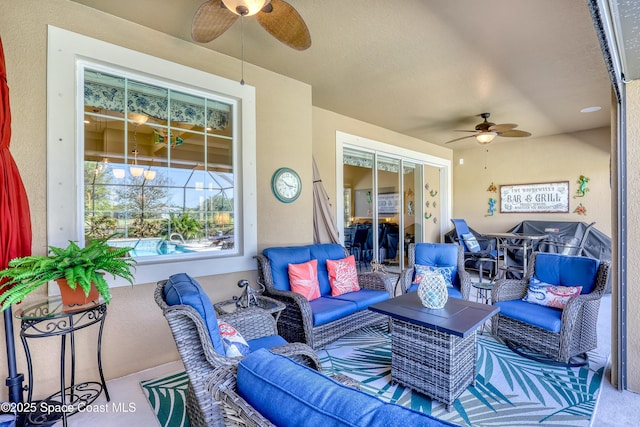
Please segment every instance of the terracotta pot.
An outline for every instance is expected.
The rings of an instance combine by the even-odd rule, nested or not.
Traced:
[[[82,287],[78,285],[74,291],[68,285],[67,280],[63,278],[64,279],[56,279],[60,290],[62,301],[64,305],[83,305],[92,302],[98,301],[99,297],[99,293],[93,282],[91,286],[89,294],[90,295],[86,296]]]

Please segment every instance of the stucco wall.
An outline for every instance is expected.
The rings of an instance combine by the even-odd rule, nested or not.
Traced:
[[[640,254],[640,216],[634,213],[640,212],[640,199],[636,196],[640,190],[640,119],[640,81],[636,80],[626,85],[627,103],[626,121],[627,125],[627,150],[626,154],[627,172],[627,259],[626,267],[627,279],[627,296],[626,300],[627,314],[626,320],[627,324],[627,385],[630,390],[640,392],[640,339],[640,332],[637,327],[640,323],[640,310],[637,303],[640,299],[640,288],[637,283],[640,276],[640,265],[637,261]]]
[[[481,232],[495,232],[506,231],[524,220],[572,221],[595,222],[598,229],[611,237],[611,199],[610,152],[611,140],[609,127],[568,135],[558,135],[541,138],[514,139],[502,138],[499,142],[484,146],[478,145],[468,149],[454,151],[454,189],[453,212],[455,217],[465,218],[471,227]],[[544,213],[532,214],[500,213],[499,185],[549,182],[553,181],[569,181],[569,213]],[[585,175],[590,179],[585,197],[575,197],[579,175]],[[494,216],[487,216],[488,200],[491,196],[498,201]],[[587,210],[586,215],[579,215],[573,211],[581,203]],[[498,193],[491,193],[486,190],[492,182],[498,189]],[[459,164],[462,157],[464,164]]]

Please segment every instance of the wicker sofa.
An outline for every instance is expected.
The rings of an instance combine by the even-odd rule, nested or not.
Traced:
[[[209,379],[208,388],[214,399],[219,402],[228,425],[241,426],[315,426],[394,427],[414,426],[437,427],[455,425],[392,403],[386,403],[373,396],[335,381],[318,372],[301,365],[287,358],[272,353],[266,350],[258,350],[242,360],[238,366],[227,366],[216,369]]]
[[[251,349],[269,347],[275,352],[290,357],[315,369],[321,369],[320,362],[315,352],[307,345],[300,343],[288,343],[277,334],[276,322],[273,316],[260,309],[246,309],[222,316],[217,317],[209,299],[197,282],[185,274],[178,274],[157,283],[154,295],[155,300],[162,311],[169,325],[189,379],[186,400],[187,412],[192,426],[225,426],[225,421],[217,403],[206,390],[207,380],[215,368],[222,366],[236,366],[243,357],[226,357],[217,324],[218,319],[231,324],[248,342]],[[178,295],[167,288],[177,285],[183,285]]]
[[[584,353],[597,347],[597,320],[601,299],[607,286],[610,267],[610,261],[601,261],[594,258],[535,252],[528,266],[528,271],[523,280],[504,279],[496,282],[491,293],[492,303],[500,308],[500,313],[492,319],[492,333],[503,339],[517,351],[522,347],[560,363],[570,363],[571,358]],[[557,286],[582,286],[581,293],[568,299],[563,309],[531,303],[523,300],[527,295],[532,276],[546,284]]]
[[[257,256],[258,266],[258,278],[265,286],[265,294],[284,303],[286,307],[279,318],[279,332],[288,342],[303,342],[315,349],[320,349],[344,335],[366,326],[387,322],[389,317],[367,310],[368,306],[393,296],[393,284],[383,273],[365,273],[357,275],[361,290],[332,298],[326,263],[326,259],[337,260],[347,257],[349,253],[340,244],[316,244],[303,246],[277,247],[265,249],[262,254]],[[307,262],[313,259],[319,260],[317,266],[321,297],[310,301],[303,296],[290,290],[288,271],[288,265]]]

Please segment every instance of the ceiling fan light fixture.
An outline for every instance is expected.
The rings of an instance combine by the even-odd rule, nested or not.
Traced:
[[[476,135],[477,142],[484,145],[490,143],[497,136],[497,132],[488,131],[486,132],[482,132]]]
[[[241,16],[251,16],[257,14],[268,2],[268,0],[222,0],[222,1],[229,11]]]

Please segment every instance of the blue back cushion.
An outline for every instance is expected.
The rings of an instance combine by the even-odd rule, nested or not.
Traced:
[[[417,243],[415,246],[415,264],[419,265],[440,267],[444,266],[449,267],[453,267],[452,276],[452,284],[455,286],[459,286],[458,270],[458,252],[459,248],[457,244],[447,243]]]
[[[225,355],[224,348],[217,324],[217,320],[213,306],[210,300],[198,282],[185,273],[171,275],[164,287],[164,298],[168,306],[179,305],[188,305],[195,309],[203,319],[209,333],[213,347],[220,355]]]
[[[309,246],[311,257],[311,259],[317,259],[318,263],[317,267],[318,271],[318,278],[321,295],[331,295],[331,290],[326,262],[327,259],[333,260],[337,260],[345,258],[345,252],[343,247],[339,244],[317,244]]]
[[[270,261],[271,271],[275,288],[279,290],[290,291],[288,268],[288,263],[297,264],[307,262],[311,260],[311,256],[309,248],[306,246],[299,246],[295,247],[274,247],[263,250],[263,255],[267,257]]]
[[[535,275],[539,280],[553,285],[566,286],[583,286],[581,294],[589,294],[594,288],[600,261],[597,259],[586,257],[573,256],[551,253],[537,253],[535,261]]]
[[[275,355],[264,349],[253,352],[243,359],[238,366],[237,383],[238,393],[254,408],[274,424],[282,427],[293,426],[365,426],[369,427],[422,426],[447,426],[451,424],[397,405],[386,403],[361,391],[343,385],[318,372],[297,363],[281,355]],[[286,401],[286,405],[273,403]]]

